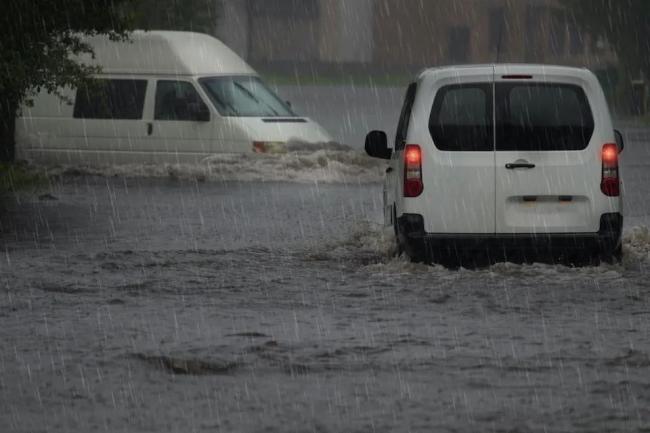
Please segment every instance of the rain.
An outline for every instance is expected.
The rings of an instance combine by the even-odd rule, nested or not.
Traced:
[[[8,1],[0,35],[0,432],[648,432],[650,428],[650,77],[650,7],[645,0],[205,0]]]

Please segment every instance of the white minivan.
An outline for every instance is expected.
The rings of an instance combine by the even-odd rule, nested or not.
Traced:
[[[588,70],[558,66],[498,64],[450,67],[426,70],[408,88],[393,149],[389,148],[385,132],[373,131],[366,138],[366,151],[371,156],[390,160],[384,187],[384,223],[394,226],[400,248],[416,261],[473,263],[483,260],[529,261],[546,256],[575,263],[620,260],[623,219],[622,188],[618,154],[624,149],[622,135],[614,130],[605,96],[595,75]]]
[[[136,31],[127,42],[114,42],[105,37],[94,37],[87,39],[95,52],[95,58],[80,58],[83,63],[102,67],[101,72],[87,88],[61,90],[66,100],[45,92],[36,95],[33,106],[24,107],[16,125],[17,158],[50,163],[115,164],[137,162],[195,162],[216,153],[261,152],[277,150],[290,142],[313,143],[331,142],[332,138],[316,123],[308,118],[296,115],[289,105],[268,88],[252,68],[219,40],[207,35],[187,32],[154,31],[148,32]]]

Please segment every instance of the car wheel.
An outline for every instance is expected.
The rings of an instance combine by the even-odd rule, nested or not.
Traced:
[[[600,260],[609,264],[617,264],[622,262],[623,256],[622,245],[618,245],[615,249],[608,251],[602,251],[600,255]]]
[[[619,245],[616,249],[614,255],[615,260],[619,263],[622,263],[623,259],[623,249],[622,245]]]

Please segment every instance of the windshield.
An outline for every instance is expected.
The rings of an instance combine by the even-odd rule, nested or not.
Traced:
[[[254,117],[292,117],[296,116],[289,106],[284,102],[257,77],[251,76],[232,76],[228,77],[212,77],[199,80],[202,86],[206,91],[219,113],[223,116]]]

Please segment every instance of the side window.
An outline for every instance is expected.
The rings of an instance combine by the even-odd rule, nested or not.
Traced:
[[[492,84],[467,84],[465,85],[453,85],[444,87],[439,90],[435,98],[429,124],[429,129],[435,145],[439,149],[445,151],[494,151],[493,140]]]
[[[564,151],[583,150],[588,146],[594,131],[594,121],[587,97],[581,87],[573,85],[538,83],[498,83],[496,87],[497,151]]]
[[[146,80],[113,79],[94,79],[86,85],[77,89],[73,114],[73,118],[92,119],[121,119],[134,120],[142,118],[147,82]]]
[[[394,148],[396,151],[404,149],[408,131],[412,111],[417,91],[417,83],[411,83],[407,90],[398,125]]]
[[[182,81],[168,81],[162,80],[157,82],[155,102],[155,111],[154,118],[157,120],[180,121],[193,121],[197,120],[197,113],[209,111],[207,107],[194,87],[190,82]]]

